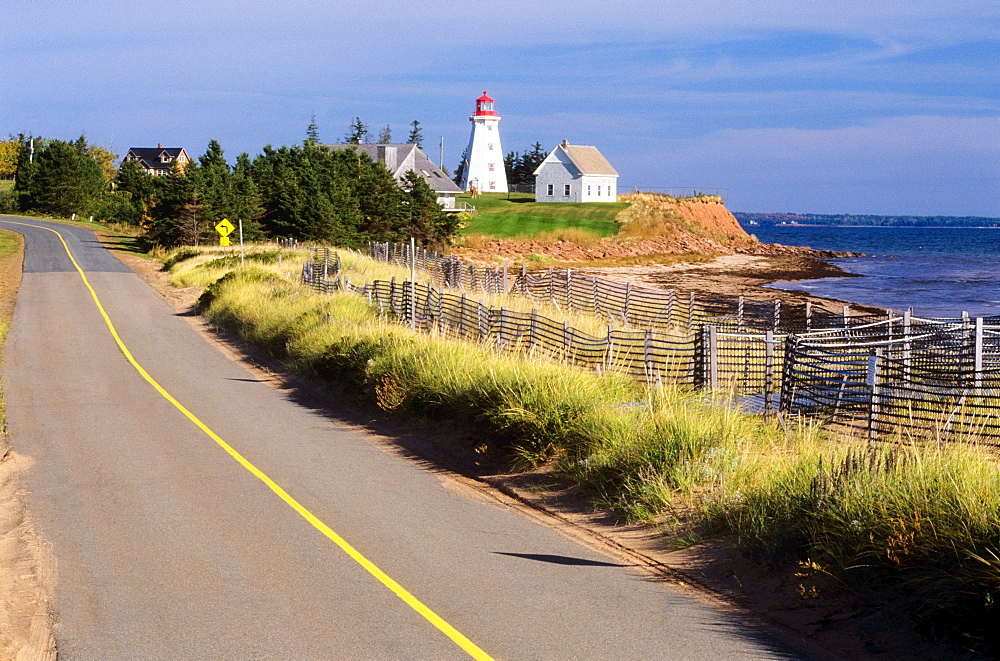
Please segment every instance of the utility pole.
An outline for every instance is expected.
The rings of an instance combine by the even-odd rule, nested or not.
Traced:
[[[443,163],[444,153],[444,136],[440,136],[440,148],[439,163],[439,167],[443,170],[444,167]]]

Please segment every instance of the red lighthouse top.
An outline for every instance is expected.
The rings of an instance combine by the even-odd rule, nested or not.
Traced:
[[[486,91],[484,91],[482,96],[476,99],[476,109],[474,115],[477,116],[496,116],[496,112],[494,108],[494,100],[487,95]]]

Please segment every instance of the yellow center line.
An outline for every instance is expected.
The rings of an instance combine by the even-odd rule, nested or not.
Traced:
[[[409,606],[437,628],[473,658],[482,661],[492,660],[490,656],[400,585],[289,494],[281,487],[220,437],[169,393],[138,363],[122,340],[99,298],[59,231],[38,225],[2,220],[2,222],[44,229],[57,235],[71,261],[91,295],[113,338],[127,360],[154,389],[223,449],[242,466],[265,484],[288,505]]]

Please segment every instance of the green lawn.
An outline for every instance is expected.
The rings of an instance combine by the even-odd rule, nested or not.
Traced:
[[[0,260],[11,255],[16,251],[18,244],[12,232],[5,230],[0,230]]]
[[[576,229],[604,237],[613,236],[618,232],[619,224],[613,221],[618,212],[627,207],[627,203],[533,203],[533,195],[512,193],[509,200],[507,194],[497,193],[486,193],[476,199],[466,196],[458,196],[460,201],[476,207],[477,212],[462,230],[461,234],[481,234],[507,238],[518,236],[529,237],[545,232],[553,232],[568,229]]]

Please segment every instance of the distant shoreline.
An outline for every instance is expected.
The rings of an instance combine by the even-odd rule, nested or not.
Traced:
[[[734,216],[743,227],[793,227],[798,226],[807,227],[888,227],[934,229],[964,228],[987,229],[1000,228],[1000,218],[976,216],[952,216],[880,215],[858,214],[805,214],[787,213],[733,212]]]

